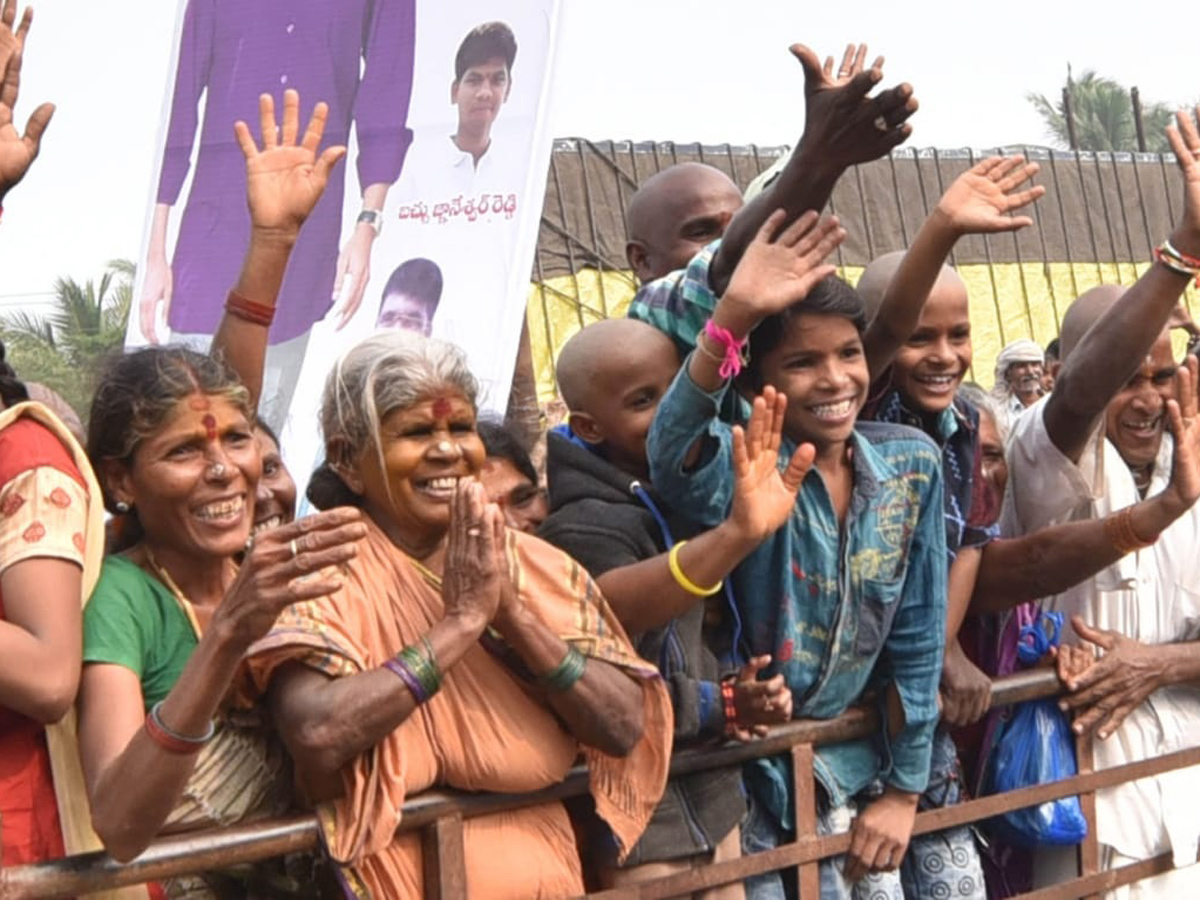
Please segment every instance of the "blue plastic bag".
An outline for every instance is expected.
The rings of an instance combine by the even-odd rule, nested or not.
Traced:
[[[998,793],[1069,778],[1077,773],[1073,738],[1065,716],[1054,700],[1038,700],[1020,704],[1004,727],[996,746],[991,763],[990,793]],[[1011,811],[996,818],[995,824],[1007,841],[1021,846],[1078,844],[1087,836],[1087,825],[1077,796],[1070,796],[1031,807]],[[1018,646],[1018,657],[1029,666],[1058,644],[1063,622],[1062,613],[1041,613],[1037,621],[1022,628]]]

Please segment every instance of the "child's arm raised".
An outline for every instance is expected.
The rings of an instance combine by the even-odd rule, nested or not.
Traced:
[[[872,378],[884,370],[896,352],[909,338],[916,326],[922,309],[954,244],[964,235],[1014,231],[1034,224],[1030,217],[1010,215],[1045,195],[1045,186],[1021,187],[1039,171],[1037,163],[1027,163],[1021,156],[997,157],[985,159],[956,179],[921,226],[885,290],[879,309],[864,335],[864,348]]]
[[[844,239],[846,234],[835,217],[818,218],[817,213],[808,211],[781,230],[787,215],[781,208],[770,215],[744,253],[725,292],[718,302],[711,319],[711,325],[725,332],[735,342],[742,343],[759,322],[800,302],[820,280],[834,273],[835,266],[823,262]],[[697,351],[689,357],[687,372],[697,387],[706,392],[716,391],[730,376],[726,365],[730,348],[717,342],[706,330],[697,336]]]
[[[640,562],[606,571],[595,580],[626,630],[635,635],[663,626],[687,612],[693,605],[713,590],[748,554],[786,522],[793,509],[798,490],[813,462],[814,450],[808,443],[797,448],[785,470],[780,471],[777,464],[787,399],[769,386],[754,402],[747,428],[734,427],[732,437],[732,467],[735,475],[731,512],[722,523],[694,538],[677,545],[677,549]]]

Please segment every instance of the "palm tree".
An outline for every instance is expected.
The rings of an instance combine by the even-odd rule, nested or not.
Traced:
[[[70,277],[56,279],[54,309],[43,317],[22,311],[0,319],[0,335],[4,339],[13,367],[23,380],[43,382],[58,391],[79,413],[85,414],[89,406],[98,368],[103,358],[123,345],[132,299],[134,264],[127,260],[114,260],[109,262],[97,285],[91,278],[82,285]]]
[[[1070,93],[1078,149],[1093,151],[1138,151],[1136,129],[1130,92],[1116,81],[1101,77],[1093,70],[1085,70],[1078,79],[1072,79],[1069,68],[1067,86]],[[1061,98],[1055,104],[1043,95],[1030,93],[1026,96],[1043,118],[1049,135],[1060,148],[1068,148],[1070,144],[1065,108]],[[1144,130],[1148,152],[1169,152],[1164,129],[1171,120],[1171,110],[1160,102],[1142,105]]]

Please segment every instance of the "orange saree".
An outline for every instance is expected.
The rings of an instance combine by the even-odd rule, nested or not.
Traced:
[[[342,864],[352,893],[379,898],[420,897],[423,889],[419,834],[395,835],[407,796],[435,786],[472,791],[519,792],[536,790],[560,782],[582,751],[597,809],[625,851],[636,843],[664,789],[671,745],[672,715],[668,694],[654,670],[637,655],[593,582],[575,561],[536,538],[509,531],[507,548],[511,574],[523,601],[556,633],[587,656],[618,665],[640,680],[644,698],[644,735],[629,756],[618,759],[579,745],[529,687],[490,651],[477,644],[445,676],[442,690],[375,747],[345,768],[343,798],[319,809],[329,855]],[[291,606],[252,650],[246,666],[256,692],[265,692],[273,671],[284,662],[297,661],[337,678],[377,667],[430,628],[443,614],[440,580],[401,552],[371,523],[356,557],[342,573],[344,587],[332,597]],[[470,819],[465,823],[464,844],[470,897],[486,900],[566,896],[583,892],[580,865],[571,827],[562,804],[553,802],[527,809]]]

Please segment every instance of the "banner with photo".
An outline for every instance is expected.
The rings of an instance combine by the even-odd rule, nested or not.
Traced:
[[[406,328],[460,345],[482,386],[481,409],[504,412],[519,343],[551,149],[547,112],[559,0],[341,0],[334,4],[303,0],[181,0],[173,70],[167,79],[154,195],[151,199],[126,346],[175,342],[206,350],[240,268],[249,233],[243,156],[232,131],[239,118],[258,130],[258,96],[272,92],[279,110],[286,88],[299,91],[304,121],[318,99],[330,105],[324,145],[346,143],[350,151],[303,230],[287,273],[271,330],[260,413],[280,434],[285,459],[301,484],[322,455],[316,417],[325,376],[341,353],[379,328]]]

